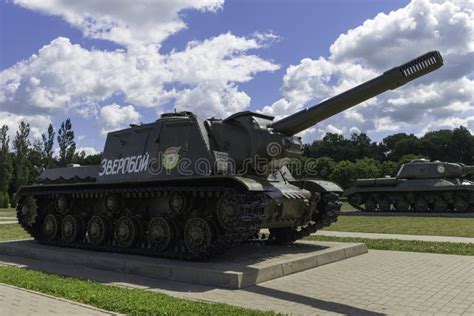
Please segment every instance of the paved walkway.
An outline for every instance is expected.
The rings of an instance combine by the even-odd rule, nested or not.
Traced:
[[[14,220],[16,221],[0,221],[0,225],[5,224],[18,224],[18,221]]]
[[[272,310],[286,314],[307,315],[320,315],[335,314],[358,315],[407,314],[474,315],[474,257],[433,254],[369,250],[366,254],[308,270],[240,290],[218,289],[212,287],[159,280],[90,269],[66,266],[53,263],[44,264],[39,261],[35,262],[31,260],[23,262],[28,266],[48,271],[96,280],[104,283],[132,287],[169,294],[181,298],[223,303],[259,310]]]
[[[408,240],[412,240],[434,242],[448,242],[457,243],[474,244],[474,238],[462,237],[435,236],[417,235],[393,234],[369,233],[347,232],[331,231],[319,231],[312,235],[318,236],[341,237],[357,238],[378,239],[387,239]]]
[[[0,284],[0,315],[85,315],[116,315],[116,314],[104,311],[85,305],[61,299],[6,285]]]

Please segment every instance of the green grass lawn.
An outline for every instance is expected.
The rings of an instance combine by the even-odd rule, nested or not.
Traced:
[[[447,236],[464,237],[474,237],[474,218],[458,218],[436,217],[421,217],[399,216],[339,216],[338,221],[324,230],[350,232],[379,233],[389,233],[400,234],[419,235]]]
[[[23,230],[19,224],[2,224],[4,225],[0,225],[0,241],[16,240],[23,239],[31,238],[29,234],[28,234]]]
[[[325,241],[360,243],[365,243],[369,249],[384,250],[396,251],[413,252],[436,253],[440,254],[461,255],[474,256],[474,244],[463,244],[459,243],[437,242],[411,241],[386,239],[388,240],[376,239],[353,238],[329,237],[325,236],[310,236],[305,238],[306,240]]]
[[[101,284],[96,282],[61,276],[17,268],[0,266],[0,283],[8,284],[75,301],[111,311],[128,314],[167,315],[245,315],[275,315],[271,312],[262,312],[230,306],[225,304],[216,304],[180,299],[159,293],[135,289],[129,289]]]
[[[343,212],[350,211],[354,211],[354,207],[351,206],[348,202],[344,201],[342,201],[341,211]]]

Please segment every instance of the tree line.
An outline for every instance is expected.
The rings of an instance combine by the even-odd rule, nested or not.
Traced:
[[[305,170],[300,170],[300,177],[310,176],[335,182],[346,188],[359,178],[394,176],[402,164],[417,158],[474,164],[474,137],[467,128],[461,126],[452,130],[442,130],[430,132],[420,137],[411,134],[399,133],[385,137],[379,142],[373,142],[366,133],[353,134],[348,138],[338,134],[328,133],[320,140],[304,145],[304,153],[301,166],[311,161],[311,174],[304,174]],[[2,126],[0,132],[0,208],[5,207],[10,203],[14,206],[14,195],[20,186],[33,183],[43,169],[59,167],[64,167],[70,164],[92,165],[101,163],[101,154],[87,156],[84,151],[78,152],[71,120],[68,119],[61,123],[56,133],[52,123],[42,135],[41,140],[31,141],[29,124],[21,121],[14,138],[10,139],[7,125]]]
[[[83,165],[96,164],[100,163],[101,155],[86,156],[85,151],[77,152],[74,133],[70,119],[67,119],[61,123],[56,134],[52,124],[50,124],[47,130],[42,135],[41,140],[31,141],[30,138],[31,129],[29,124],[25,122],[20,123],[14,138],[10,139],[9,132],[9,128],[6,124],[1,127],[0,134],[0,208],[6,207],[10,204],[14,207],[14,194],[21,186],[33,183],[42,170],[47,168],[64,167],[70,164],[77,163]],[[57,154],[54,153],[55,140],[57,143]]]

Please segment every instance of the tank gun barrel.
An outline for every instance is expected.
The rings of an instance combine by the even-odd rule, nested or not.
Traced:
[[[463,167],[463,175],[465,175],[474,174],[474,164],[473,166],[469,166],[465,165]]]
[[[385,72],[381,75],[320,103],[314,106],[307,108],[273,123],[270,127],[276,131],[288,135],[294,135],[310,127],[323,120],[365,101],[386,91],[395,89],[415,79],[431,72],[439,68],[443,65],[443,60],[441,54],[437,51],[431,51],[408,62]]]

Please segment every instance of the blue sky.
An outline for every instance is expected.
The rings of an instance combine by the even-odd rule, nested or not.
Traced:
[[[461,13],[472,19],[466,1],[457,2],[444,9],[435,1],[335,1],[288,1],[216,1],[217,7],[204,0],[201,7],[164,8],[177,11],[176,18],[187,27],[171,31],[160,37],[143,35],[138,43],[121,35],[104,33],[75,22],[86,11],[95,12],[89,20],[101,21],[105,11],[86,0],[84,6],[69,7],[60,0],[39,7],[29,0],[0,2],[1,22],[0,63],[1,73],[0,115],[10,122],[21,119],[30,120],[37,136],[48,120],[56,126],[67,117],[71,117],[80,147],[101,150],[107,130],[123,127],[130,121],[152,122],[161,111],[183,106],[204,116],[214,112],[219,116],[229,114],[235,109],[261,111],[277,116],[283,116],[362,81],[398,63],[431,49],[446,50],[449,60],[462,60],[467,63],[463,73],[457,73],[450,78],[460,82],[451,89],[434,97],[429,91],[440,90],[426,80],[422,90],[405,90],[407,97],[393,94],[386,98],[373,101],[356,108],[349,114],[341,115],[324,122],[303,135],[306,142],[319,138],[327,131],[347,134],[362,131],[378,141],[385,135],[397,132],[423,133],[429,130],[464,125],[472,129],[474,125],[472,92],[466,91],[454,96],[452,91],[472,88],[472,62],[468,61],[473,49],[472,28],[462,19],[457,27],[465,36],[454,40],[467,42],[467,46],[451,51],[448,46],[459,45],[450,38],[451,26],[443,27],[447,10],[454,16]],[[214,64],[214,74],[190,78],[189,74],[163,83],[159,76],[149,80],[161,84],[162,91],[153,92],[153,105],[147,104],[145,99],[133,95],[133,86],[148,92],[154,89],[153,83],[141,86],[142,76],[130,87],[115,81],[114,74],[106,74],[99,64],[92,76],[111,81],[116,91],[98,92],[97,97],[86,100],[87,88],[102,90],[102,86],[89,85],[79,92],[70,87],[75,83],[79,85],[87,75],[68,72],[68,63],[74,64],[74,60],[64,59],[65,68],[45,77],[43,69],[58,68],[58,61],[45,58],[38,53],[42,47],[64,49],[78,43],[76,58],[94,59],[90,52],[103,51],[100,59],[115,58],[106,52],[120,51],[131,60],[142,60],[139,56],[146,47],[156,50],[156,55],[148,51],[145,64],[185,51],[191,41],[197,46],[222,37],[222,41],[213,46],[226,52],[233,49],[238,51],[217,56],[223,60]],[[159,32],[167,27],[167,17],[149,18],[152,24],[140,25],[140,16],[124,21],[121,10],[115,9],[108,19],[125,25],[118,31],[126,33],[128,26],[137,34],[152,25]],[[31,87],[23,89],[32,95],[10,94],[11,83],[17,81],[16,89],[33,77],[38,79],[40,92],[59,105],[43,106],[37,103]],[[416,20],[429,15],[439,22],[431,30]],[[227,62],[235,58],[234,66],[240,70],[226,78]],[[171,72],[185,71],[169,61],[162,66]],[[158,67],[139,72],[146,80],[162,67]],[[441,88],[451,72],[446,71],[446,77],[439,75],[436,80]],[[179,61],[194,60],[193,51],[180,57]],[[419,105],[420,111],[410,111],[409,105]],[[404,26],[412,17],[416,27]],[[429,119],[432,125],[420,124],[420,119]],[[174,88],[173,95],[156,101]],[[439,112],[426,117],[432,106]],[[116,1],[126,11],[127,2]],[[399,52],[401,43],[406,46],[406,51]],[[419,100],[420,91],[428,97]],[[249,67],[248,55],[255,64]],[[38,60],[31,60],[33,54],[39,55]],[[158,3],[151,10],[161,10]],[[70,40],[55,42],[59,37]],[[315,85],[308,88],[304,82]],[[333,78],[327,82],[325,75]]]

